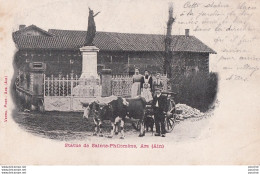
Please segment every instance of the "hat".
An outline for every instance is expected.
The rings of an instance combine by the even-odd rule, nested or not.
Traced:
[[[160,90],[160,91],[164,89],[161,87],[155,87],[155,91]]]

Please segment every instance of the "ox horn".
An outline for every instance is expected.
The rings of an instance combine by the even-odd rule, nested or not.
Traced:
[[[89,106],[89,102],[83,103],[82,101],[81,103],[82,107],[88,107]]]

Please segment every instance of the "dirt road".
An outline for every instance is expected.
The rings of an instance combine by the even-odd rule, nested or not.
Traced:
[[[53,139],[59,141],[88,140],[92,140],[99,139],[97,140],[108,139],[105,137],[93,137],[92,133],[94,129],[94,123],[92,118],[87,120],[82,118],[82,113],[67,113],[53,112],[39,113],[19,112],[13,116],[14,119],[24,130],[33,134],[36,136],[40,136],[46,138]],[[178,121],[174,129],[171,133],[167,133],[165,138],[161,137],[157,137],[153,136],[151,132],[146,132],[146,136],[140,138],[146,141],[172,141],[177,142],[190,140],[198,137],[208,122],[211,114],[206,114],[206,116],[193,118],[189,118],[181,121]],[[138,138],[138,132],[134,130],[131,124],[131,120],[126,120],[125,129],[125,139],[129,139],[129,140]],[[110,127],[109,121],[105,121],[104,126],[104,134],[108,136],[111,125]],[[112,139],[119,139],[119,134]]]

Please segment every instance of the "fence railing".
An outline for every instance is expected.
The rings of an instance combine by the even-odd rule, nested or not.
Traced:
[[[133,81],[133,80],[132,76],[126,75],[113,75],[112,78],[112,83],[111,81],[112,89],[112,95],[126,97],[130,97],[131,95],[131,89]]]
[[[116,75],[112,76],[112,95],[118,96],[129,97],[131,96],[131,90],[133,82],[133,76],[125,75]],[[166,92],[169,90],[168,79],[166,75],[162,75],[161,78],[161,80],[163,84],[163,91]],[[153,80],[155,80],[155,76],[152,76]]]
[[[75,96],[88,97],[92,97],[99,96],[100,94],[100,80],[98,79],[80,79],[76,74],[75,78],[72,74],[70,77],[68,75],[64,77],[58,76],[60,77],[54,77],[52,74],[51,77],[44,77],[44,96],[64,96],[62,97],[69,96]]]
[[[75,76],[71,75],[69,78],[69,75],[68,75],[64,77],[58,76],[60,77],[55,77],[52,75],[53,76],[49,77],[44,76],[44,96],[64,96],[62,97],[70,96],[93,97],[97,96],[101,96],[101,85],[99,79],[80,79],[77,75]],[[130,97],[131,95],[131,90],[133,82],[133,77],[129,75],[112,75],[111,86],[112,95],[126,97]],[[168,78],[165,76],[161,76],[161,80],[163,84],[163,91],[168,91]],[[155,79],[155,77],[152,78]]]

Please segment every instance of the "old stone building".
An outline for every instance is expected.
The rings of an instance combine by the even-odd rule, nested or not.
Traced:
[[[62,30],[52,29],[46,31],[34,25],[29,26],[21,25],[18,31],[13,33],[13,40],[18,50],[15,57],[15,62],[18,68],[29,62],[46,62],[46,76],[53,75],[74,73],[80,75],[82,70],[82,57],[79,49],[83,46],[87,31]],[[140,68],[140,72],[143,73],[145,69],[151,71],[151,73],[162,72],[164,53],[165,50],[164,45],[165,35],[145,34],[117,33],[113,32],[97,32],[94,41],[95,46],[99,48],[100,50],[98,54],[98,71],[100,72],[102,68],[111,69],[113,74],[133,74],[134,68],[136,67]],[[189,35],[189,31],[184,35],[172,35],[172,53],[173,57],[171,62],[174,73],[179,73],[202,72],[209,73],[209,56],[216,52],[210,48],[194,36]]]

